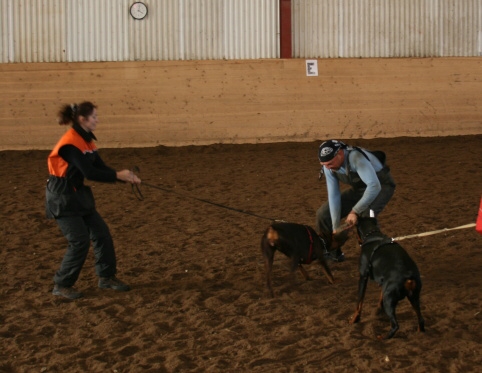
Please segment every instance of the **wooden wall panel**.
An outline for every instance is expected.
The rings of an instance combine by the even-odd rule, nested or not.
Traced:
[[[56,125],[56,113],[61,104],[90,100],[99,106],[100,123],[96,133],[101,147],[122,147],[202,145],[216,143],[246,143],[320,140],[327,138],[358,138],[482,134],[482,60],[478,58],[419,59],[318,59],[319,76],[306,77],[305,60],[299,59],[224,61],[163,61],[143,62],[0,64],[0,149],[50,149],[66,127]]]

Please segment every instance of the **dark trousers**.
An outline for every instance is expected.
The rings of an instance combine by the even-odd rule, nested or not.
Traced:
[[[78,278],[81,270],[86,259],[91,241],[93,247],[95,259],[95,268],[97,276],[102,277],[109,277],[115,275],[116,271],[116,257],[112,238],[108,226],[96,210],[94,213],[84,216],[60,217],[56,219],[56,221],[68,242],[68,247],[59,269],[54,276],[54,283],[64,287],[69,287],[74,285]]]
[[[395,189],[395,187],[391,185],[382,184],[380,193],[371,204],[367,210],[363,211],[360,215],[364,217],[369,217],[369,210],[373,210],[375,214],[375,217],[383,210],[393,196]],[[358,189],[350,188],[345,190],[341,194],[341,218],[345,218],[356,204],[362,197],[366,189]],[[329,202],[325,202],[317,211],[316,216],[316,227],[319,233],[322,232],[327,232],[331,234],[333,228],[329,206]]]

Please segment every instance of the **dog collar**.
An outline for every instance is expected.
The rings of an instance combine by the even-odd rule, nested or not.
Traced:
[[[304,263],[309,264],[312,262],[313,258],[312,259],[313,247],[313,238],[311,233],[308,227],[306,226],[305,225],[306,230],[307,230],[310,241],[310,244],[308,257],[305,261]]]

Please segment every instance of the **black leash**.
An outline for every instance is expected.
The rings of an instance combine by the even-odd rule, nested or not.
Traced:
[[[204,199],[180,193],[169,188],[151,184],[142,181],[140,185],[170,193],[172,193],[183,197],[192,199],[215,206],[225,209],[266,220],[274,221],[279,219],[275,219],[263,216],[244,210],[231,207]],[[132,184],[132,190],[137,199],[143,201],[144,197],[138,184]],[[139,169],[136,165],[133,169],[133,172],[139,172]]]

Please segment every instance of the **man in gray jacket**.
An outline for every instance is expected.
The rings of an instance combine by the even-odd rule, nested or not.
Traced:
[[[390,173],[389,167],[385,165],[385,154],[380,151],[372,152],[362,148],[349,146],[340,141],[334,140],[329,140],[322,143],[319,148],[318,157],[322,168],[321,173],[325,175],[328,195],[328,200],[317,210],[316,219],[316,227],[318,231],[333,234],[339,233],[342,218],[346,218],[345,223],[349,226],[355,225],[359,216],[369,216],[371,209],[375,217],[383,210],[393,195],[396,185]],[[328,253],[327,258],[340,262],[344,260],[344,255],[340,247],[334,252]],[[340,182],[351,186],[342,192],[340,188]]]

